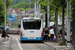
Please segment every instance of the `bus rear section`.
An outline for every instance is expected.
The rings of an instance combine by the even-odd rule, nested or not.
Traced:
[[[42,24],[42,20],[38,19],[40,20],[36,20],[30,19],[32,20],[27,19],[23,19],[21,22],[22,26],[21,24],[21,41],[42,41],[43,39]]]

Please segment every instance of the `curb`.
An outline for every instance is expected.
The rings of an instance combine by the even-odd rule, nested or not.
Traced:
[[[59,46],[60,47],[65,47],[62,49],[58,49],[61,50],[66,50],[69,49],[67,50],[74,49],[72,47],[74,46],[71,46],[71,48],[65,48],[68,46]],[[45,44],[51,47],[55,50],[59,50],[53,46],[48,44],[49,43],[44,42]],[[58,46],[57,46],[57,47],[58,47]]]
[[[45,44],[51,47],[55,50],[57,49],[52,46],[44,42]]]

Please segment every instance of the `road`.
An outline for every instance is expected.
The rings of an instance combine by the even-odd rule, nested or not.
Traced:
[[[19,35],[9,35],[10,37],[8,40],[4,41],[10,43],[6,45],[8,49],[5,50],[8,50],[9,49],[9,50],[54,50],[53,48],[47,45],[44,42],[24,42],[22,43],[20,42],[20,38]],[[6,48],[5,46],[4,48]],[[2,50],[4,50],[2,49]],[[1,47],[2,48],[2,47]]]

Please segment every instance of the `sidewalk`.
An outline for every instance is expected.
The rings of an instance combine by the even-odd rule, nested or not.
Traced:
[[[72,48],[74,47],[70,45],[70,47],[65,46],[61,46],[57,45],[60,43],[50,42],[44,42],[45,44],[53,48],[54,48],[54,50],[75,50],[75,49]]]
[[[0,45],[1,45],[4,39],[3,37],[2,39],[0,34]]]
[[[1,35],[0,38],[0,50],[9,50],[10,44],[10,38],[1,38]]]

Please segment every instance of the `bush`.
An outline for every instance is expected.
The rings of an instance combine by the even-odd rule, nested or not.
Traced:
[[[65,43],[61,42],[60,41],[59,45],[67,45]]]

